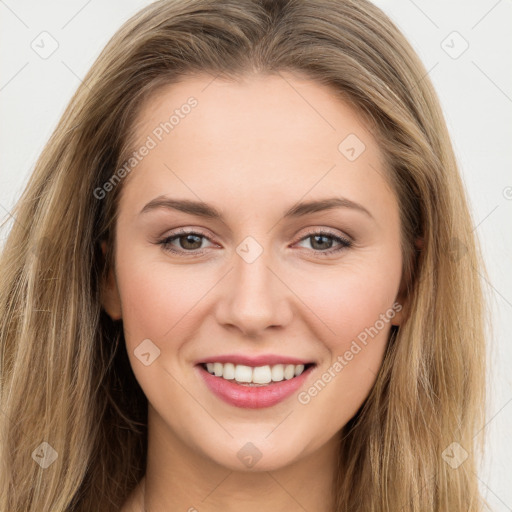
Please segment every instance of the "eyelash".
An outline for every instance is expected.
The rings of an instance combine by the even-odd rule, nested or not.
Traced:
[[[187,257],[191,257],[203,255],[206,249],[198,249],[193,251],[177,250],[171,246],[171,242],[183,236],[190,235],[195,235],[209,240],[209,237],[203,233],[195,231],[189,231],[182,229],[156,243],[162,246],[167,251],[175,254],[184,255]],[[346,238],[334,234],[324,230],[318,231],[311,231],[296,242],[300,242],[314,236],[323,236],[331,238],[341,245],[337,248],[333,248],[323,251],[311,249],[312,252],[316,253],[322,257],[328,256],[332,254],[337,253],[352,246],[352,242]]]

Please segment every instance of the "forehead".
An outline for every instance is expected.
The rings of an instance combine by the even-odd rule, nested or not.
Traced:
[[[151,133],[159,140],[172,132],[170,139],[176,139],[182,133],[187,134],[187,126],[192,122],[183,122],[188,118],[193,119],[195,131],[200,123],[201,134],[220,139],[226,130],[239,130],[237,139],[248,136],[256,142],[267,139],[276,133],[282,143],[287,139],[296,140],[297,136],[311,140],[324,138],[335,143],[346,130],[353,130],[361,139],[365,139],[372,145],[373,141],[368,140],[371,136],[363,118],[353,107],[343,100],[340,92],[306,77],[288,72],[280,72],[275,74],[256,74],[243,76],[237,79],[218,78],[203,74],[181,77],[179,82],[162,86],[146,99],[135,123],[135,137],[140,143],[146,135]]]
[[[273,75],[254,75],[235,80],[220,79],[207,75],[190,76],[161,88],[145,101],[134,126],[133,151],[151,146],[133,168],[123,186],[129,189],[128,194],[142,193],[143,188],[155,196],[178,188],[181,195],[212,196],[227,198],[247,193],[249,198],[260,190],[269,192],[279,190],[293,201],[308,193],[322,195],[340,187],[349,194],[361,195],[355,188],[366,188],[368,200],[389,188],[384,177],[382,154],[364,119],[332,89],[307,78],[287,73]]]

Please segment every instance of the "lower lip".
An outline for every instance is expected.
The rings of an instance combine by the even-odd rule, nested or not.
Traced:
[[[305,370],[300,376],[263,386],[248,386],[229,381],[211,374],[199,364],[197,367],[208,388],[218,397],[231,405],[242,408],[256,409],[270,407],[286,399],[301,387],[313,369],[314,365]]]

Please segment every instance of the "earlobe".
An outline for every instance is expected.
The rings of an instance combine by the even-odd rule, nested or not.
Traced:
[[[395,313],[391,321],[391,325],[396,326],[400,326],[402,323],[404,315],[403,306],[403,305],[397,301],[394,305],[393,310]],[[401,308],[398,308],[398,305],[402,306]]]
[[[409,315],[410,298],[407,291],[407,288],[403,280],[400,286],[399,291],[392,308],[395,313],[394,317],[391,321],[391,324],[395,326],[399,326],[403,324],[407,319]],[[422,252],[424,245],[424,240],[421,236],[415,239],[414,245],[417,252]]]
[[[120,297],[114,273],[112,268],[110,268],[106,282],[101,283],[101,303],[103,308],[112,319],[113,320],[120,320],[122,317],[122,313]],[[101,248],[104,256],[106,252],[106,242],[101,242]]]
[[[406,320],[407,316],[407,310],[408,302],[406,294],[403,288],[401,286],[401,290],[397,296],[393,305],[392,310],[394,311],[394,315],[390,323],[394,326],[399,326]]]

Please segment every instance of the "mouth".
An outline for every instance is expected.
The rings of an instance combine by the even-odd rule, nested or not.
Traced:
[[[210,361],[194,365],[209,391],[214,395],[230,405],[240,408],[255,409],[270,407],[282,402],[300,389],[304,384],[316,367],[316,363],[294,364],[280,364],[257,366],[251,366],[226,362],[222,363]]]
[[[283,364],[267,365],[254,367],[246,365],[230,363],[210,362],[208,363],[200,363],[200,366],[211,375],[221,378],[226,381],[249,387],[269,386],[285,380],[290,380],[298,377],[315,365],[314,363],[298,364]]]

